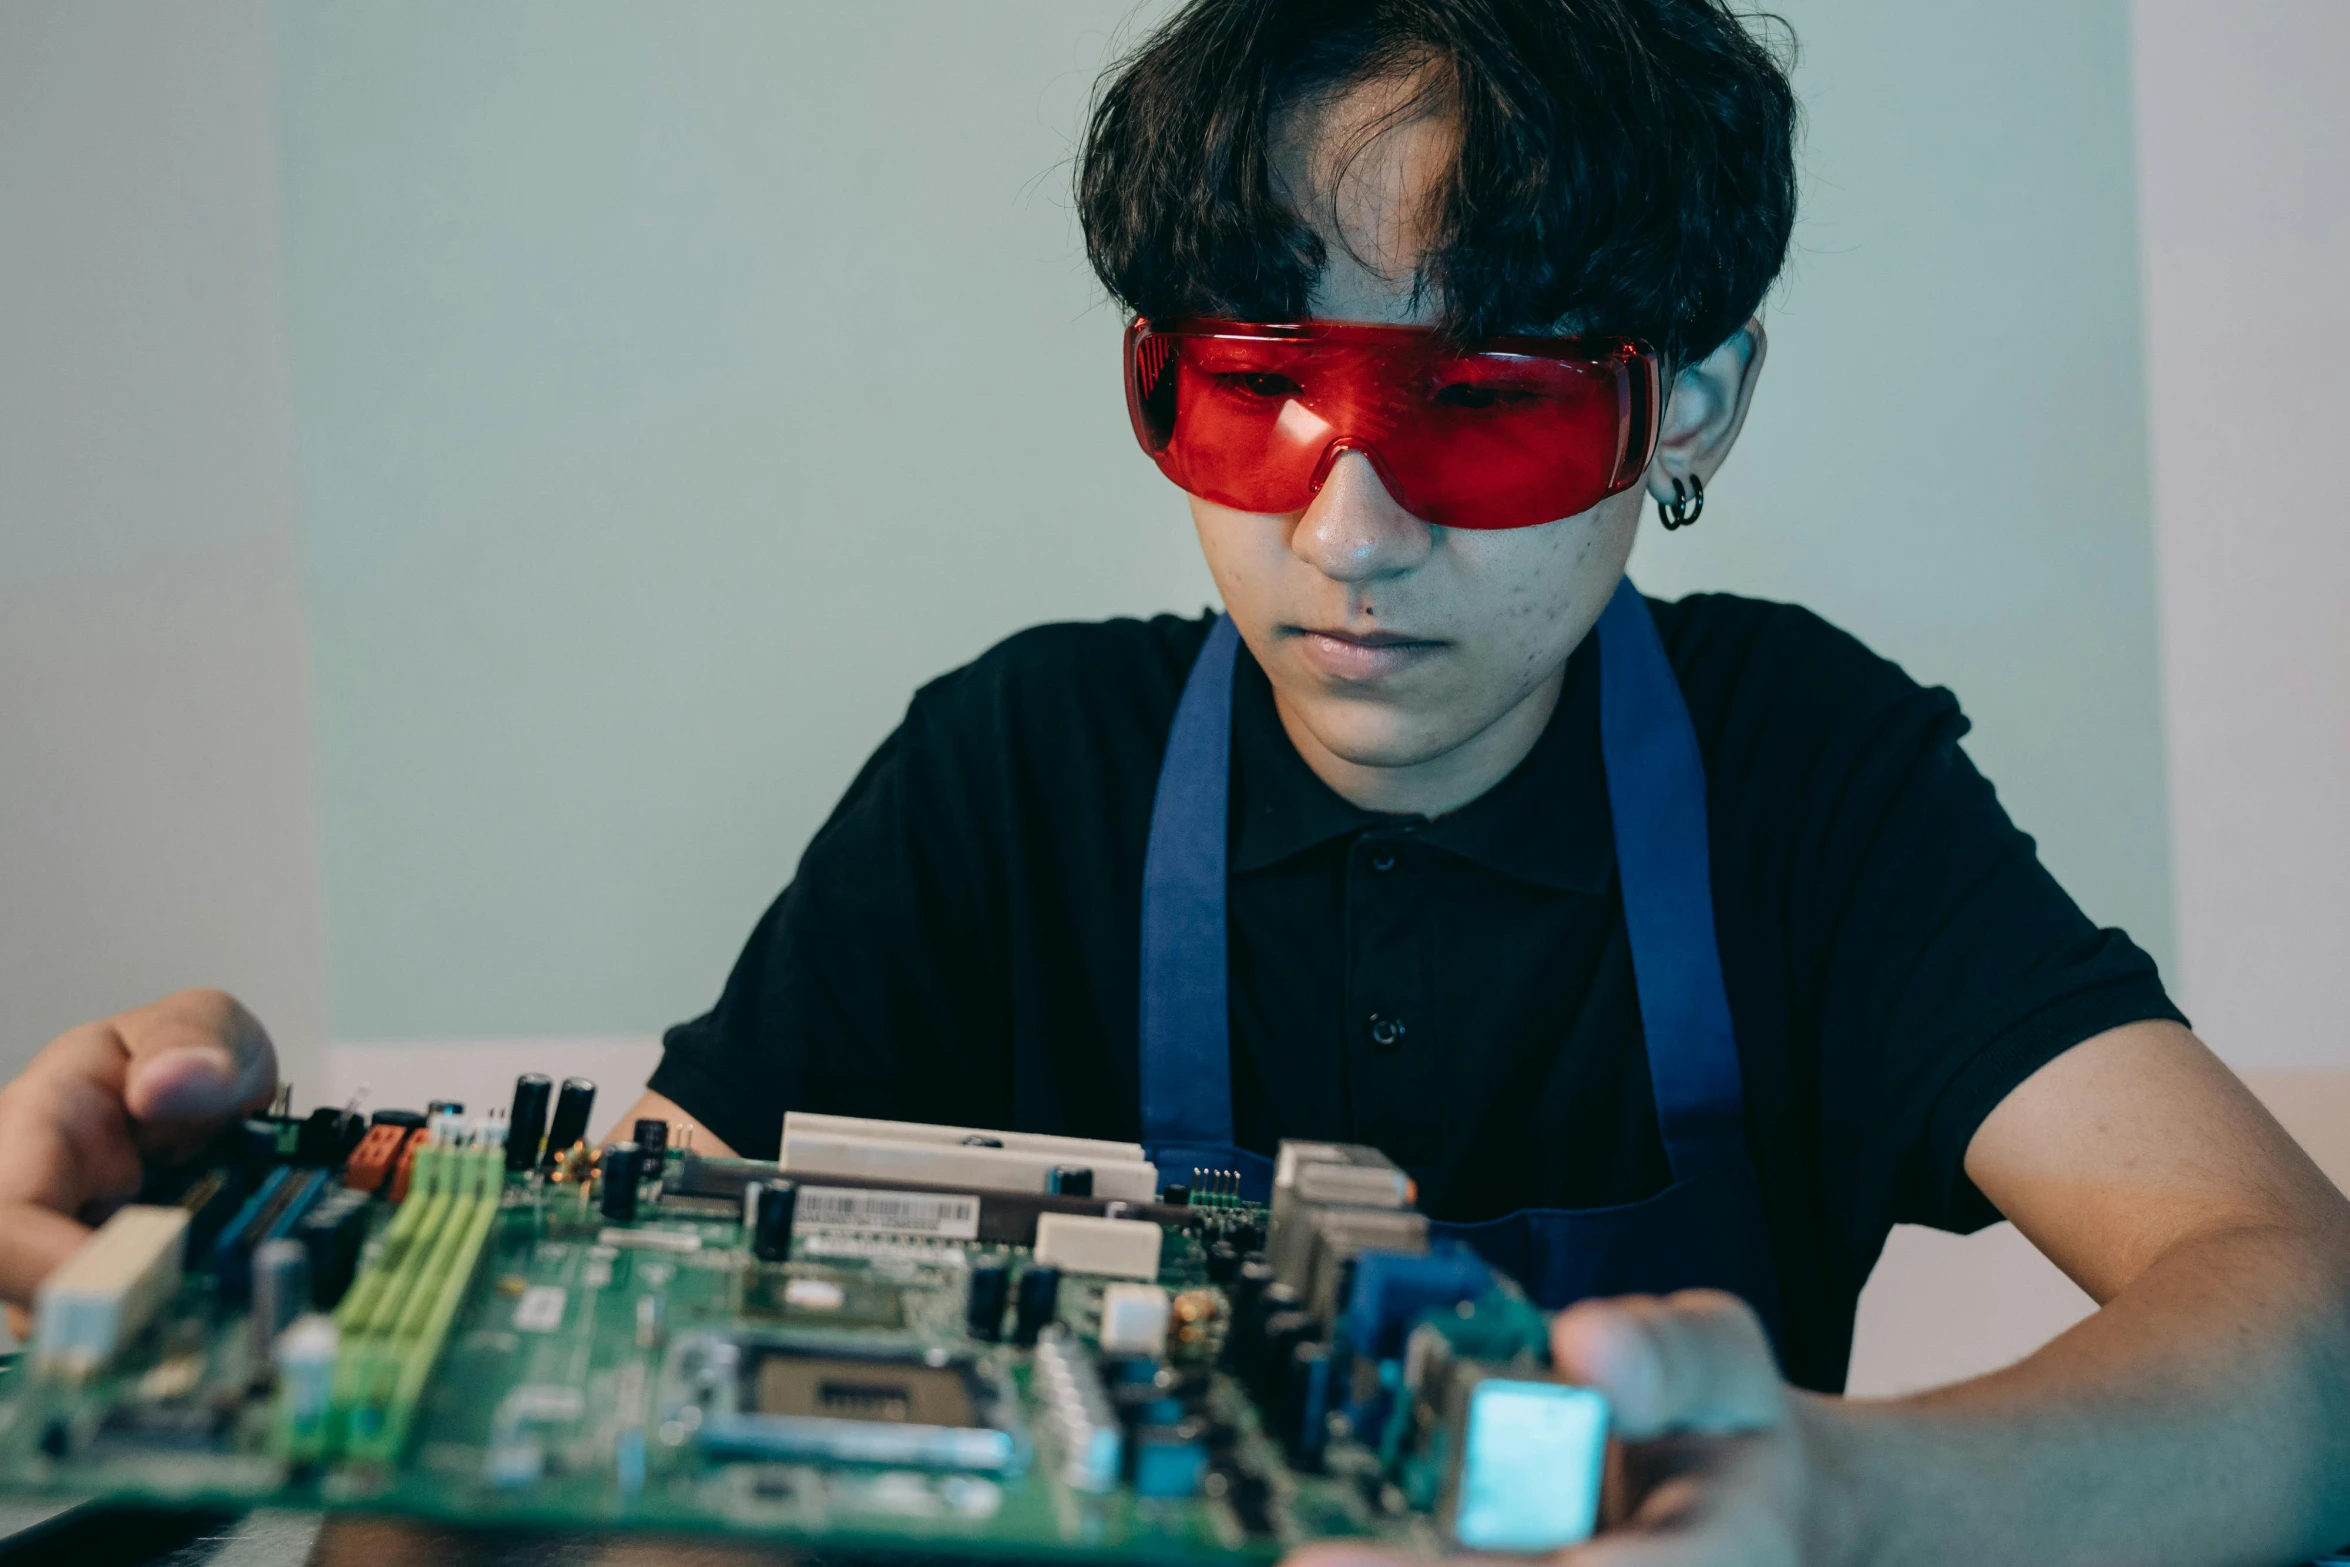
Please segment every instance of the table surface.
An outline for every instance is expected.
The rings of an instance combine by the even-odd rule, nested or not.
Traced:
[[[408,1563],[434,1567],[814,1567],[806,1553],[703,1540],[584,1533],[463,1531],[401,1521],[268,1509],[243,1514],[148,1512],[67,1504],[0,1503],[0,1567],[402,1567]],[[2350,1552],[2324,1558],[2310,1567],[2350,1567]],[[871,1567],[891,1567],[891,1558],[875,1558]],[[899,1567],[913,1567],[921,1558],[905,1558]]]

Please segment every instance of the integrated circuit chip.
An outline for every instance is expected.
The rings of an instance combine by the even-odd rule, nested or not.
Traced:
[[[952,1367],[934,1367],[917,1362],[810,1356],[787,1352],[772,1352],[759,1356],[751,1373],[752,1405],[761,1414],[904,1423],[948,1427],[971,1427],[980,1424],[966,1373]]]

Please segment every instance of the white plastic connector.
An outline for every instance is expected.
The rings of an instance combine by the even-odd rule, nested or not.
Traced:
[[[1048,1212],[1038,1215],[1034,1252],[1036,1263],[1072,1272],[1148,1281],[1157,1279],[1164,1231],[1154,1222]]]
[[[1108,1286],[1102,1294],[1098,1338],[1100,1347],[1105,1353],[1147,1355],[1155,1358],[1164,1354],[1170,1315],[1170,1297],[1165,1289],[1155,1284],[1121,1283]]]
[[[122,1208],[44,1281],[35,1294],[35,1359],[45,1369],[74,1379],[103,1369],[143,1329],[176,1288],[181,1276],[188,1215],[177,1207],[133,1206]]]
[[[937,1139],[855,1134],[801,1126],[796,1120],[786,1130],[779,1159],[783,1171],[794,1178],[830,1177],[849,1183],[872,1185],[903,1181],[970,1191],[1047,1192],[1051,1170],[1057,1167],[1082,1167],[1092,1172],[1094,1197],[1140,1202],[1156,1201],[1159,1177],[1155,1165],[1140,1159],[1117,1159],[1046,1149],[969,1145]]]
[[[1085,1165],[1096,1161],[1140,1163],[1148,1157],[1140,1144],[1069,1136],[883,1120],[789,1110],[785,1115],[784,1132],[787,1137],[795,1132],[864,1137],[896,1142],[927,1142],[961,1146],[978,1137],[1007,1150],[1054,1155],[1061,1164]]]

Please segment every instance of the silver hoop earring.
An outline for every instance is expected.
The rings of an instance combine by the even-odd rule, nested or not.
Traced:
[[[1669,502],[1659,498],[1656,503],[1660,520],[1668,532],[1696,524],[1702,514],[1705,504],[1705,492],[1702,480],[1693,473],[1688,477],[1686,486],[1681,478],[1672,478],[1673,499]]]

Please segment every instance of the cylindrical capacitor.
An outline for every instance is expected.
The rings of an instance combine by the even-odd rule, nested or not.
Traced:
[[[642,1156],[640,1146],[632,1142],[618,1142],[607,1146],[602,1153],[599,1167],[601,1184],[601,1212],[605,1218],[619,1222],[629,1222],[635,1219],[641,1178]]]
[[[667,1121],[653,1118],[639,1118],[634,1124],[634,1139],[642,1151],[644,1174],[658,1176],[664,1172],[670,1126]]]
[[[797,1187],[793,1181],[778,1179],[757,1182],[748,1219],[752,1251],[760,1260],[780,1262],[788,1259],[796,1209]]]
[[[309,1308],[308,1250],[301,1242],[282,1238],[265,1242],[254,1250],[252,1262],[250,1322],[257,1364],[267,1366],[270,1349],[280,1332]]]
[[[967,1329],[973,1337],[987,1341],[1000,1339],[1009,1292],[1009,1271],[1002,1262],[973,1262],[969,1269],[966,1321]]]
[[[1034,1346],[1042,1329],[1055,1320],[1061,1272],[1053,1267],[1031,1267],[1022,1274],[1018,1286],[1015,1325],[1015,1343],[1024,1346]]]
[[[323,1199],[302,1222],[296,1232],[308,1251],[311,1308],[329,1312],[337,1306],[353,1280],[366,1233],[370,1202],[366,1193],[346,1190]]]
[[[552,1088],[551,1080],[545,1074],[529,1073],[517,1077],[509,1118],[506,1164],[509,1170],[527,1170],[538,1162],[540,1147],[545,1135]]]
[[[427,1117],[421,1112],[399,1108],[386,1108],[372,1112],[368,1119],[370,1127],[388,1125],[405,1128],[422,1129],[427,1123]]]
[[[1090,1167],[1054,1166],[1048,1172],[1047,1191],[1052,1194],[1079,1197],[1091,1197],[1094,1189],[1094,1172]]]
[[[436,1099],[428,1102],[427,1111],[428,1116],[444,1112],[461,1116],[466,1108],[462,1102],[443,1099]]]
[[[550,1164],[558,1159],[575,1144],[584,1139],[596,1091],[596,1083],[582,1078],[567,1078],[562,1084],[556,1100],[542,1161]]]

